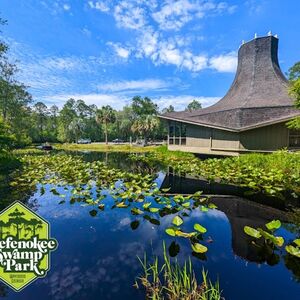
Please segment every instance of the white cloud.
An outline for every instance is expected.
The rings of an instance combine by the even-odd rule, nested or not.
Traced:
[[[65,11],[69,11],[71,8],[72,7],[68,4],[64,4],[63,7],[63,8]]]
[[[71,98],[84,100],[88,105],[94,104],[98,106],[99,107],[103,106],[108,105],[112,106],[115,109],[122,109],[125,105],[129,103],[131,98],[123,96],[111,94],[100,94],[95,93],[83,94],[75,94],[69,93],[71,94],[62,94],[47,96],[42,97],[42,101],[43,101],[47,104],[55,104],[59,107],[61,108],[67,100]]]
[[[215,56],[209,59],[209,67],[218,71],[219,72],[235,72],[237,67],[237,57],[236,53],[228,53],[230,54]]]
[[[207,107],[217,102],[220,98],[218,97],[208,97],[193,95],[183,95],[179,96],[167,95],[157,98],[153,99],[155,103],[157,103],[161,110],[164,108],[169,107],[170,105],[174,106],[175,110],[176,110],[180,111],[185,109],[188,104],[193,100],[195,99],[199,101],[202,105],[202,107]]]
[[[116,54],[120,57],[124,59],[128,59],[129,56],[131,52],[131,50],[123,46],[122,46],[118,43],[108,42],[107,44],[113,48]]]
[[[102,12],[109,12],[110,10],[109,4],[107,2],[103,1],[89,1],[88,4],[92,9],[96,9]]]
[[[84,100],[88,105],[95,104],[99,107],[106,105],[110,105],[115,109],[120,110],[126,105],[130,104],[132,99],[132,95],[121,94],[107,93],[109,94],[103,93],[77,94],[73,94],[61,94],[48,96],[44,96],[41,100],[50,105],[55,104],[61,108],[66,101],[71,98]],[[195,99],[202,103],[202,107],[206,107],[211,105],[217,102],[221,98],[215,97],[208,97],[193,95],[183,95],[179,96],[168,95],[160,97],[150,97],[158,105],[161,110],[169,106],[169,105],[173,105],[175,109],[179,111],[184,110],[191,101]]]
[[[145,11],[142,7],[137,5],[136,1],[128,2],[130,1],[120,1],[114,8],[114,17],[116,21],[118,27],[122,28],[135,29],[139,29],[146,25],[146,20]]]
[[[117,26],[123,29],[133,30],[135,32],[134,41],[128,41],[124,44],[116,42],[107,42],[113,48],[117,56],[127,60],[131,54],[138,59],[144,58],[148,58],[156,65],[173,65],[182,70],[185,69],[195,73],[209,67],[221,72],[230,72],[234,71],[234,57],[230,55],[223,55],[210,58],[206,53],[195,53],[193,50],[192,40],[197,38],[190,35],[184,35],[180,32],[171,35],[165,32],[167,30],[180,31],[184,25],[193,20],[224,13],[233,13],[237,7],[224,2],[218,2],[210,0],[171,0],[157,1],[135,0],[127,1],[124,0],[120,1],[111,1],[111,14],[114,18]],[[90,8],[95,8],[100,5],[104,1],[89,1]]]
[[[159,90],[164,89],[170,86],[170,83],[168,83],[162,80],[156,79],[147,79],[143,80],[138,80],[122,81],[98,85],[97,87],[99,90],[116,92],[123,91],[144,91]]]
[[[227,12],[232,13],[236,10],[236,6],[230,6],[225,2],[221,2],[217,4],[212,1],[178,0],[177,1],[171,0],[167,0],[163,2],[160,10],[153,13],[152,16],[155,21],[159,24],[160,29],[165,30],[179,30],[186,24],[191,21],[195,19],[199,19],[203,18],[207,15],[217,13]]]

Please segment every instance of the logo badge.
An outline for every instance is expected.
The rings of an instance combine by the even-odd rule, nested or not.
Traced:
[[[16,201],[0,213],[0,279],[16,291],[20,291],[36,279],[41,277],[45,277],[50,267],[50,252],[56,249],[58,244],[56,240],[50,237],[50,224],[45,220],[30,209],[20,202]]]

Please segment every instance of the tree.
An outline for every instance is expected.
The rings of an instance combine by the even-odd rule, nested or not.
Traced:
[[[16,138],[16,145],[21,145],[30,142],[29,135],[28,137],[29,126],[28,122],[29,110],[27,105],[33,100],[30,94],[29,94],[25,85],[17,81],[15,77],[18,70],[16,65],[10,61],[7,55],[9,48],[7,44],[3,41],[0,41],[0,115],[5,123],[9,125]],[[0,19],[1,26],[7,22]]]
[[[174,112],[175,111],[174,106],[170,105],[169,106],[163,109],[162,112],[163,113],[167,113]]]
[[[58,139],[63,142],[70,142],[75,139],[74,138],[73,132],[69,126],[71,123],[77,116],[75,109],[75,100],[71,97],[64,105],[59,114],[58,131]]]
[[[289,81],[293,82],[294,81],[300,78],[300,61],[296,63],[290,68],[289,67],[288,73],[288,77]]]
[[[194,99],[193,101],[188,104],[185,110],[187,111],[191,111],[189,112],[196,110],[203,108],[202,107],[201,103],[198,101]]]
[[[2,150],[6,150],[11,149],[16,141],[16,139],[15,135],[11,133],[11,129],[9,125],[3,121],[3,120],[0,116],[0,151]]]
[[[70,132],[72,133],[75,138],[75,142],[78,143],[79,137],[80,139],[82,133],[84,129],[84,123],[82,119],[77,117],[72,120],[68,127]]]
[[[158,113],[158,106],[154,103],[153,103],[151,99],[147,97],[141,98],[140,96],[137,96],[133,97],[131,106],[132,108],[133,113],[137,116],[152,115],[157,115]]]
[[[34,104],[34,110],[36,114],[36,124],[39,134],[39,139],[41,142],[45,142],[44,137],[44,132],[46,128],[47,119],[49,114],[48,108],[45,104],[41,102],[36,102],[38,103]]]
[[[300,109],[300,62],[297,62],[294,66],[289,69],[289,80],[290,82],[289,93],[295,100],[295,107],[299,109]],[[300,129],[300,117],[297,117],[288,122],[288,127],[291,128],[296,129]]]
[[[108,144],[108,124],[110,123],[114,123],[116,120],[116,116],[115,112],[112,108],[112,107],[108,105],[106,106],[102,106],[102,108],[97,110],[96,113],[96,122],[99,124],[103,124],[104,126],[105,139],[105,143]]]
[[[138,118],[138,119],[134,121],[131,128],[134,133],[137,133],[144,137],[145,143],[147,143],[147,139],[148,135],[150,132],[155,130],[159,125],[159,119],[156,117],[151,115],[147,115],[143,117],[145,118]]]
[[[132,100],[132,104],[131,104],[133,115],[133,123],[131,127],[132,132],[143,136],[146,144],[147,142],[147,136],[151,134],[159,125],[159,120],[157,117],[158,111],[158,107],[150,98],[146,97],[142,98],[139,96],[135,96]]]

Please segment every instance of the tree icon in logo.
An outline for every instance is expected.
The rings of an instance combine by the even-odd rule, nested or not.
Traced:
[[[50,238],[50,225],[47,221],[19,201],[15,202],[0,213],[0,279],[16,291],[19,291],[39,277],[45,277],[50,267],[50,252],[57,248],[57,240]]]

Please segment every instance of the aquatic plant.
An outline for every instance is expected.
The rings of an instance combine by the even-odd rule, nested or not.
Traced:
[[[279,249],[277,248],[283,247],[285,242],[283,238],[284,237],[276,236],[275,234],[276,230],[278,230],[281,226],[281,222],[278,220],[273,220],[268,223],[265,224],[266,230],[259,228],[256,229],[249,226],[245,226],[244,228],[244,232],[248,235],[257,240],[263,239],[265,244],[269,246],[271,246],[273,251]],[[298,238],[299,239],[295,239],[290,243],[285,245],[285,249],[287,253],[298,258],[300,258],[300,239]]]
[[[231,157],[219,159],[211,159],[201,160],[190,154],[183,154],[180,152],[175,152],[164,150],[158,150],[149,153],[143,156],[136,154],[130,156],[132,160],[142,161],[151,165],[157,163],[163,164],[172,168],[174,172],[194,175],[195,177],[204,178],[211,182],[217,182],[236,185],[248,189],[248,194],[259,193],[263,193],[269,196],[273,196],[283,198],[286,192],[297,198],[300,194],[300,157],[299,153],[292,153],[283,150],[270,154],[245,154],[238,157]]]
[[[143,270],[143,274],[137,278],[134,286],[137,288],[143,287],[146,292],[146,299],[157,300],[161,300],[165,299],[172,300],[176,300],[180,299],[185,300],[218,300],[225,299],[221,296],[221,292],[219,282],[213,283],[208,279],[208,272],[202,270],[202,283],[198,283],[190,258],[181,266],[176,260],[173,264],[166,252],[165,244],[163,244],[163,261],[160,266],[158,257],[154,258],[153,262],[149,262],[145,252],[143,259],[138,258],[141,264]]]
[[[91,208],[89,213],[93,218],[106,209],[130,209],[131,214],[137,218],[130,224],[134,231],[139,227],[140,217],[154,225],[160,225],[160,219],[168,215],[174,215],[172,226],[165,231],[170,235],[190,240],[192,250],[197,253],[203,253],[207,251],[207,247],[199,242],[205,232],[204,227],[199,224],[195,225],[195,232],[186,232],[182,227],[184,223],[184,218],[189,216],[190,211],[198,209],[204,213],[217,207],[211,201],[209,197],[204,197],[201,192],[197,192],[192,195],[168,195],[169,188],[160,190],[154,180],[156,175],[135,173],[124,171],[110,167],[103,162],[99,161],[85,162],[81,156],[69,155],[63,153],[43,154],[21,155],[22,167],[13,173],[13,179],[10,183],[11,187],[22,192],[24,197],[26,192],[38,188],[41,196],[48,190],[56,197],[60,199],[58,204],[64,204],[67,200],[71,204],[78,203]],[[108,195],[113,198],[113,205],[104,202]]]

